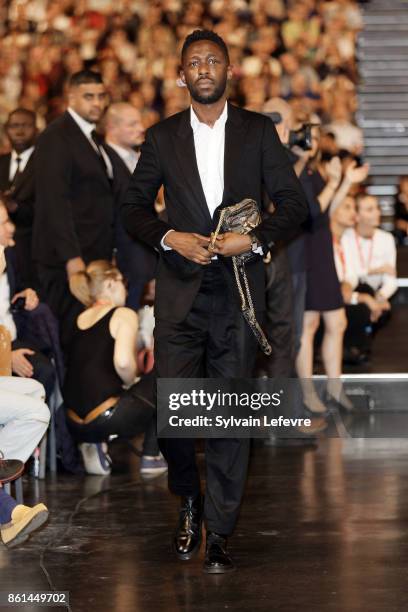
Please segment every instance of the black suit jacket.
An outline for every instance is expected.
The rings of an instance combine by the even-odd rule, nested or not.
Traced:
[[[12,198],[18,205],[17,211],[9,215],[19,229],[31,228],[33,220],[33,210],[35,198],[35,187],[34,164],[35,150],[30,157],[23,171],[16,180],[14,184]],[[7,191],[10,187],[9,175],[11,159],[11,152],[0,156],[0,192]]]
[[[145,281],[152,279],[154,277],[157,264],[157,252],[151,247],[139,240],[131,238],[124,228],[120,213],[120,210],[126,195],[132,175],[127,165],[116,151],[104,142],[104,147],[111,159],[114,176],[115,212],[114,227],[114,247],[116,250],[116,258],[120,269],[130,282]]]
[[[35,164],[36,186],[35,215],[33,233],[33,256],[36,261],[51,267],[62,267],[69,259],[80,256],[87,262],[96,259],[110,259],[112,251],[112,240],[114,205],[112,188],[101,160],[84,134],[69,113],[65,113],[50,124],[39,137],[36,149]]]
[[[161,250],[161,258],[157,274],[155,311],[156,317],[176,322],[185,318],[200,287],[204,267],[187,260],[173,251],[163,251],[160,246],[161,239],[169,229],[187,232],[196,232],[208,236],[215,227],[220,209],[249,197],[261,204],[264,188],[276,206],[275,214],[267,216],[254,232],[267,252],[275,241],[283,238],[306,218],[308,210],[302,189],[271,120],[263,115],[240,109],[229,104],[225,130],[224,183],[223,199],[212,220],[207,206],[197,166],[189,108],[148,129],[142,152],[128,191],[122,213],[125,226],[130,234]],[[255,307],[259,312],[265,308],[265,275],[261,257],[246,267]],[[164,185],[168,223],[158,220],[153,213],[154,200],[160,185]],[[220,258],[230,271],[230,258]]]

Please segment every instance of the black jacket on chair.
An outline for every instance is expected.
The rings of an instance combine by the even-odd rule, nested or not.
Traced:
[[[212,220],[207,206],[197,166],[193,133],[190,122],[190,109],[181,112],[148,129],[139,161],[131,181],[122,212],[124,223],[129,234],[162,251],[157,273],[155,313],[156,317],[175,322],[182,321],[190,310],[201,283],[203,267],[184,258],[174,251],[164,251],[160,245],[162,238],[169,229],[186,232],[196,232],[208,237],[215,228],[220,208],[240,202],[243,198],[253,198],[261,206],[264,188],[276,206],[275,213],[266,217],[254,232],[266,253],[275,241],[283,238],[306,218],[308,211],[306,200],[287,154],[281,143],[271,120],[260,114],[244,110],[228,104],[228,117],[225,128],[224,177],[224,197]],[[247,266],[247,273],[256,311],[265,310],[265,276],[263,260],[259,258]],[[154,203],[157,190],[164,184],[168,223],[158,220],[154,214]],[[220,258],[226,269],[232,272],[230,258]]]
[[[81,256],[87,263],[95,259],[111,259],[114,203],[111,185],[100,158],[68,111],[51,123],[40,136],[37,143],[35,161],[36,189],[35,214],[33,234],[33,255],[35,260],[43,265],[56,268],[63,268],[67,260]]]

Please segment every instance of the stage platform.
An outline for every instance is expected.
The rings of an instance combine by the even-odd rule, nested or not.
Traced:
[[[50,509],[50,524],[21,548],[9,551],[0,546],[0,591],[70,591],[71,609],[76,612],[219,612],[223,611],[268,612],[401,612],[408,607],[407,573],[408,561],[408,439],[383,438],[389,416],[385,414],[361,414],[348,419],[345,429],[333,420],[327,432],[320,435],[315,445],[279,446],[258,440],[253,445],[247,487],[237,531],[230,542],[230,551],[239,568],[233,575],[211,576],[202,573],[203,547],[198,557],[190,562],[176,561],[169,545],[177,518],[178,501],[167,492],[166,477],[151,481],[142,481],[139,474],[139,459],[118,441],[112,448],[115,469],[110,477],[59,475],[41,482],[25,476],[26,504],[42,499]],[[369,368],[351,368],[350,374],[371,374],[406,373],[408,362],[408,305],[395,305],[391,322],[375,339],[373,358]],[[402,413],[399,428],[402,436],[408,436],[408,418]],[[378,428],[379,439],[361,439]],[[26,606],[21,610],[39,610],[43,608]],[[329,438],[337,433],[343,438]]]
[[[58,480],[30,483],[51,510],[50,524],[26,545],[13,551],[0,550],[0,590],[61,590],[70,592],[71,609],[79,612],[201,612],[229,610],[233,611],[326,612],[402,612],[408,605],[406,582],[408,559],[408,440],[381,441],[326,439],[319,442],[318,447],[291,447],[257,446],[253,449],[246,493],[237,530],[230,542],[230,550],[239,568],[233,575],[211,576],[202,573],[203,550],[191,563],[174,560],[170,547],[170,539],[177,517],[176,500],[167,493],[165,476],[150,483],[140,481],[136,457],[125,455],[120,445],[115,447],[118,473],[106,478],[59,476]],[[27,605],[23,610],[41,610]]]

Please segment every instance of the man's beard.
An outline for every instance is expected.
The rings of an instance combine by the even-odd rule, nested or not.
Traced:
[[[227,82],[227,76],[222,80],[211,94],[204,95],[200,94],[195,86],[187,84],[187,87],[193,100],[201,104],[207,105],[212,104],[218,101],[223,95],[225,91]]]

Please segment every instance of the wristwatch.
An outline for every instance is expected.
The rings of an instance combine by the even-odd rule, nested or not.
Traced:
[[[251,232],[247,234],[250,237],[251,241],[251,251],[254,252],[258,249],[260,245],[259,244],[258,239],[254,233]]]

